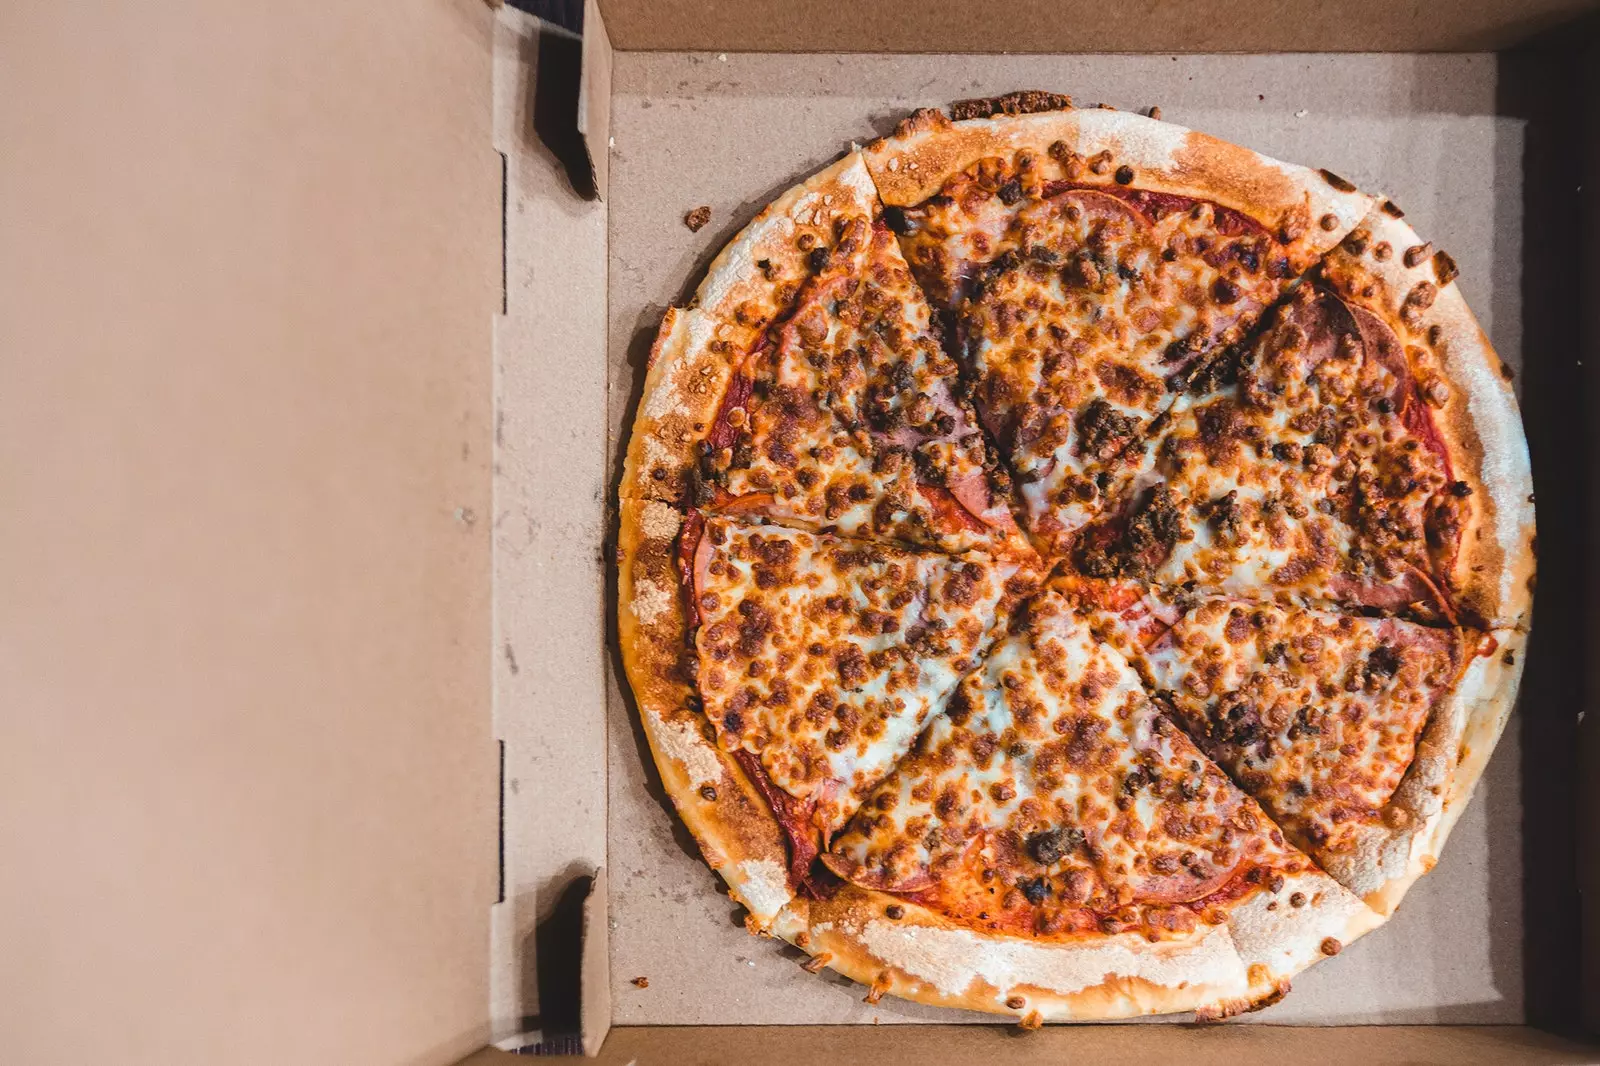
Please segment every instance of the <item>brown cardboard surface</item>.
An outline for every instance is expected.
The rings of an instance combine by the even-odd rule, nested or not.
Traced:
[[[575,194],[563,166],[533,129],[536,92],[560,92],[561,85],[541,84],[541,24],[509,6],[495,15],[494,144],[506,157],[505,216],[506,312],[495,329],[494,648],[495,730],[504,743],[504,901],[493,917],[491,1011],[496,1039],[542,1026],[577,1031],[578,926],[584,879],[606,863],[604,691],[607,622],[603,604],[607,565],[601,557],[607,491],[605,330],[606,207]]]
[[[498,296],[496,163],[489,145],[489,13],[474,0],[337,7],[301,0],[261,5],[61,5],[23,0],[0,15],[0,489],[6,516],[0,527],[0,1056],[9,1062],[448,1062],[485,1039],[486,912],[494,897],[494,752],[488,718],[490,326]]]
[[[582,933],[580,1045],[587,1056],[597,1055],[611,1028],[613,1008],[609,984],[609,887],[605,868],[601,867],[596,873],[591,892],[586,900],[583,914]]]
[[[612,93],[612,50],[597,0],[585,0],[582,51],[582,73],[577,121],[578,131],[583,135],[588,156],[594,172],[596,190],[599,198],[605,199],[608,187],[610,106]]]
[[[626,50],[682,51],[687,49],[803,53],[835,51],[916,53],[1009,52],[1025,53],[1204,52],[1416,52],[1502,49],[1594,7],[1586,0],[1457,0],[1447,5],[1399,4],[1384,0],[1292,0],[1266,5],[1227,0],[1198,0],[1154,6],[1087,0],[1015,0],[999,8],[953,0],[824,0],[803,4],[764,0],[709,4],[695,0],[602,0],[615,47]]]
[[[890,1066],[905,1064],[1003,1062],[1011,1066],[1055,1066],[1066,1063],[1092,1063],[1096,1066],[1139,1066],[1155,1062],[1202,1066],[1235,1066],[1240,1063],[1292,1063],[1296,1066],[1414,1066],[1419,1063],[1482,1066],[1592,1064],[1595,1048],[1528,1028],[1483,1026],[1294,1028],[1261,1026],[1050,1027],[1035,1033],[948,1025],[889,1029],[866,1026],[756,1027],[625,1027],[614,1029],[599,1061],[604,1064],[695,1066],[732,1063],[813,1066],[820,1062],[868,1062]]]
[[[1520,366],[1524,119],[1498,112],[1498,63],[1494,56],[1031,56],[1027,57],[654,54],[618,53],[614,72],[610,228],[611,448],[624,439],[649,342],[667,303],[686,299],[714,252],[765,202],[849,145],[885,131],[912,107],[1023,87],[1052,89],[1125,107],[1161,105],[1165,117],[1293,161],[1326,167],[1397,200],[1420,231],[1457,258],[1466,295],[1504,358]],[[835,976],[804,974],[797,953],[772,941],[752,939],[662,796],[635,720],[614,679],[610,707],[609,847],[612,906],[612,983],[617,1025],[819,1023],[951,1020],[958,1016],[889,999],[867,1007],[860,988]],[[1294,994],[1251,1020],[1272,1023],[1508,1023],[1524,1018],[1521,797],[1518,739],[1514,727],[1503,742],[1437,870],[1419,884],[1388,926],[1297,979]],[[712,225],[693,234],[681,222],[686,211],[702,204],[712,207]],[[647,990],[629,983],[636,975],[650,978]]]

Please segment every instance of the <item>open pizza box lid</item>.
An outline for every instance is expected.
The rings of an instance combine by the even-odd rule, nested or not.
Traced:
[[[1583,697],[1585,464],[1583,355],[1596,335],[1585,232],[1599,99],[1576,1],[1458,4],[1447,16],[1362,0],[1247,13],[1218,0],[1163,14],[1090,3],[1012,5],[1001,19],[946,4],[712,5],[613,0],[528,13],[459,0],[339,8],[289,0],[256,8],[151,4],[121,11],[30,4],[0,32],[0,347],[5,363],[0,679],[5,715],[1,906],[7,1060],[452,1062],[495,1044],[645,1061],[871,1059],[920,1062],[1287,1058],[1297,1061],[1581,1062],[1595,1054],[1572,1033],[1600,1013],[1600,983],[1575,990],[1600,951],[1577,903],[1595,862],[1575,810],[1592,811],[1593,730],[1575,728]],[[862,1005],[859,989],[802,974],[772,943],[748,938],[653,784],[610,649],[609,542],[618,444],[636,394],[641,342],[727,238],[778,190],[915,105],[1038,85],[1132,107],[1161,103],[1175,120],[1384,187],[1457,254],[1474,307],[1521,376],[1541,495],[1546,579],[1521,713],[1445,863],[1399,918],[1252,1024],[1058,1027],[1030,1036],[907,1005]],[[709,204],[714,224],[691,234],[681,216]],[[1388,52],[1393,55],[1179,55],[1238,52]],[[1555,26],[1534,51],[1496,54]]]

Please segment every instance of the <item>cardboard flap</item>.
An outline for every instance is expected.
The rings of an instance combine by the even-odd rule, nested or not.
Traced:
[[[585,0],[582,52],[582,70],[577,127],[583,137],[592,170],[597,194],[600,199],[606,199],[608,186],[610,122],[612,86],[612,48],[601,15],[597,0]]]
[[[490,328],[498,297],[496,164],[489,146],[489,11],[477,0],[331,7],[311,0],[262,5],[13,5],[6,13],[0,80],[0,433],[6,520],[0,533],[0,690],[8,724],[1,747],[0,882],[0,1021],[8,1062],[446,1062],[481,1044],[486,1034],[486,924],[496,873],[488,675]]]
[[[1263,7],[1222,0],[1204,0],[1158,5],[1107,4],[1102,0],[1014,0],[1002,9],[950,0],[825,0],[804,4],[772,0],[747,0],[734,4],[708,4],[700,0],[604,0],[614,46],[623,51],[876,52],[917,53],[1041,53],[1374,52],[1477,51],[1505,48],[1593,9],[1591,0],[1456,0],[1443,18],[1433,6],[1396,4],[1388,0],[1299,0]]]
[[[506,26],[516,26],[528,52],[520,60],[532,74],[528,87],[533,129],[545,150],[562,162],[572,187],[581,197],[604,199],[607,190],[612,56],[611,45],[595,0],[525,0],[502,17]]]
[[[584,904],[581,989],[581,1040],[584,1053],[592,1057],[598,1055],[611,1027],[612,1007],[610,984],[609,943],[609,889],[605,868],[596,871],[590,893]]]
[[[591,875],[606,864],[606,700],[603,536],[606,492],[606,205],[580,196],[569,180],[569,161],[556,152],[538,129],[546,62],[567,63],[575,37],[519,10],[502,8],[495,26],[494,145],[505,155],[505,312],[495,332],[494,670],[496,731],[505,744],[504,838],[505,900],[496,910],[491,951],[493,1036],[504,1045],[576,1046],[580,1036],[580,930]]]

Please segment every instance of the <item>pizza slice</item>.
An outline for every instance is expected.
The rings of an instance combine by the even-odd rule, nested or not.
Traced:
[[[680,549],[686,516],[666,502],[624,499],[620,501],[618,545],[618,642],[628,680],[663,787],[712,867],[728,884],[731,895],[748,909],[752,929],[766,928],[793,897],[788,840],[760,788],[733,754],[719,747],[698,692],[698,670]]]
[[[1509,368],[1502,362],[1472,314],[1456,282],[1459,271],[1450,256],[1418,236],[1395,205],[1385,200],[1321,262],[1318,281],[1348,307],[1358,324],[1364,350],[1388,368],[1387,388],[1370,401],[1385,423],[1371,443],[1359,439],[1365,506],[1358,522],[1380,546],[1370,567],[1382,575],[1388,544],[1377,530],[1421,528],[1429,549],[1430,581],[1446,604],[1446,611],[1483,628],[1526,627],[1534,585],[1536,530],[1529,454]],[[1389,442],[1397,419],[1442,477],[1445,488],[1423,499],[1401,491],[1412,479],[1408,462]]]
[[[915,275],[952,316],[959,344],[975,381],[974,402],[1017,478],[1026,527],[1042,552],[1062,554],[1078,528],[1098,509],[1106,478],[1121,454],[1173,400],[1189,372],[1212,351],[1240,337],[1293,280],[1360,220],[1371,200],[1335,175],[1284,164],[1173,125],[1107,109],[1073,110],[1064,98],[1024,94],[957,107],[957,114],[983,115],[953,122],[938,111],[919,111],[891,137],[867,147],[866,160]],[[1025,104],[1057,108],[1041,114],[995,114]]]
[[[1515,642],[1469,631],[1434,628],[1391,618],[1374,618],[1218,597],[1171,598],[1150,591],[1135,599],[1100,596],[1087,613],[1091,626],[1133,661],[1163,706],[1209,756],[1327,871],[1380,912],[1388,914],[1409,883],[1411,845],[1430,841],[1443,809],[1438,797],[1416,783],[1401,789],[1422,751],[1449,757],[1440,739],[1461,716],[1458,706],[1482,691],[1484,672],[1502,670]]]
[[[989,644],[996,619],[1033,586],[1014,564],[973,552],[959,557],[913,553],[885,545],[690,513],[679,543],[688,616],[698,667],[698,697],[719,741],[760,788],[791,841],[791,877],[804,884],[816,853],[911,746],[913,740]]]
[[[1112,949],[1161,953],[1173,944],[1199,945],[1224,926],[1247,986],[1239,995],[1249,1003],[1281,996],[1292,973],[1370,927],[1375,916],[1285,841],[1279,829],[1149,701],[1136,672],[1116,650],[1099,640],[1063,595],[1049,591],[1033,602],[1025,618],[962,683],[945,714],[930,724],[913,751],[862,807],[822,861],[858,888],[893,894],[980,934],[1076,945],[1087,953]],[[1183,978],[1204,985],[1201,973]]]
[[[1516,406],[1494,355],[1450,282],[1455,268],[1440,254],[1428,259],[1405,223],[1379,210],[1277,311],[1273,323],[1254,342],[1217,358],[1195,375],[1184,398],[1136,449],[1131,448],[1114,494],[1121,498],[1078,538],[1076,564],[1088,576],[1135,578],[1245,596],[1293,595],[1301,600],[1489,626],[1513,625],[1525,612],[1533,563],[1532,522],[1519,521],[1532,490]]]
[[[876,216],[879,204],[859,153],[853,153],[770,205],[713,263],[692,309],[669,309],[654,347],[622,491],[717,512],[761,516],[814,529],[954,551],[976,548],[1027,551],[1007,504],[1009,479],[998,457],[991,456],[927,303],[913,281],[893,236]]]

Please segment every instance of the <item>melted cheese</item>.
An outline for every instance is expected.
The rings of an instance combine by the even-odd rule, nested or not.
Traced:
[[[1124,539],[1108,557],[1081,561],[1099,576],[1119,572],[1168,585],[1188,584],[1233,595],[1295,593],[1307,600],[1397,609],[1430,598],[1432,576],[1455,549],[1440,527],[1463,502],[1453,494],[1444,459],[1414,429],[1419,408],[1401,357],[1371,323],[1358,323],[1334,297],[1308,286],[1283,308],[1274,326],[1248,351],[1210,367],[1200,383],[1211,388],[1180,400],[1165,431],[1148,439],[1131,457],[1119,493],[1141,507],[1156,507],[1163,514],[1147,525],[1163,528],[1162,542],[1149,551]]]
[[[923,555],[772,526],[748,526],[713,517],[707,521],[702,543],[708,556],[697,588],[699,674],[702,699],[725,749],[754,752],[774,784],[798,799],[815,801],[817,827],[827,831],[843,823],[859,801],[893,766],[984,649],[1006,582],[1015,570],[977,554],[959,558]]]
[[[1151,194],[1096,178],[1083,161],[1058,156],[1044,162],[1023,151],[1013,159],[985,159],[949,183],[941,196],[906,214],[905,246],[921,281],[959,313],[978,385],[977,400],[983,418],[1006,444],[1012,470],[1019,479],[1028,528],[1046,549],[1060,553],[1097,508],[1100,475],[1173,399],[1167,385],[1206,352],[1237,337],[1282,291],[1292,270],[1277,238],[1254,222],[1203,202]]]
[[[1046,934],[1140,929],[1154,936],[1186,933],[1211,916],[1207,900],[1220,892],[1271,889],[1275,871],[1297,869],[1304,859],[1286,848],[1270,823],[1146,698],[1138,676],[1122,656],[1098,640],[1058,593],[1049,593],[1034,602],[1026,628],[997,644],[981,668],[964,680],[945,715],[931,723],[914,751],[868,801],[834,844],[828,865],[856,883],[936,900],[939,910],[979,928]]]
[[[729,434],[702,458],[699,504],[716,506],[718,489],[762,514],[809,527],[959,551],[995,543],[1014,527],[1004,496],[990,484],[1000,478],[969,406],[956,394],[957,367],[943,349],[928,306],[915,284],[891,234],[861,217],[844,223],[833,247],[815,243],[818,272],[796,287],[792,303],[747,360],[741,373],[750,381],[750,399],[723,412]]]
[[[1341,850],[1362,826],[1406,815],[1385,809],[1412,760],[1417,740],[1434,704],[1456,679],[1458,650],[1454,633],[1396,620],[1358,617],[1223,599],[1207,599],[1185,611],[1167,634],[1145,649],[1143,632],[1131,635],[1123,618],[1111,621],[1112,637],[1121,634],[1153,686],[1164,693],[1191,735],[1292,837],[1319,857]]]

